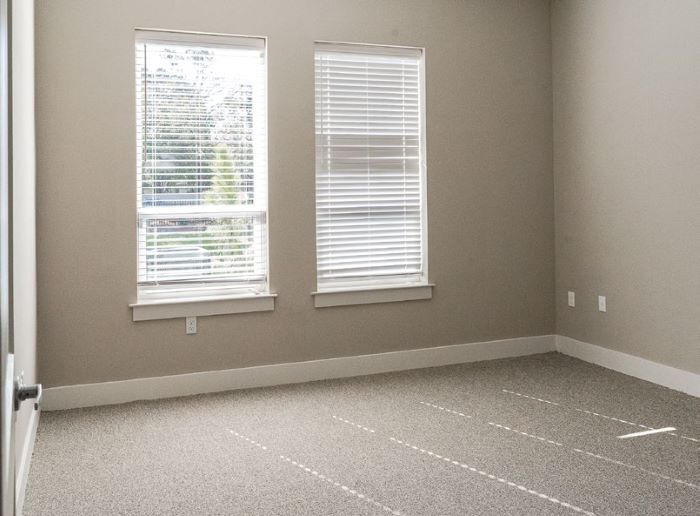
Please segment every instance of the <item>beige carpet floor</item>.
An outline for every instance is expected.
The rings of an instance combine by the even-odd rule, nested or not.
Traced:
[[[363,377],[67,411],[42,413],[25,502],[25,515],[195,515],[199,514],[290,515],[460,515],[471,514],[700,515],[700,400],[556,353]],[[619,440],[619,435],[671,426],[678,431]]]

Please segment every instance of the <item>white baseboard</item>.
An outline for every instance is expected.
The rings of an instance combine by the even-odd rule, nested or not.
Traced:
[[[48,388],[44,390],[42,410],[57,410],[122,403],[139,400],[164,398],[248,388],[287,384],[327,379],[349,377],[388,372],[520,356],[556,351],[554,334],[438,347],[308,361],[167,376]]]
[[[629,375],[695,396],[700,398],[700,375],[559,335],[544,335],[393,352],[288,363],[156,377],[48,388],[44,390],[42,410],[57,410],[123,403],[140,400],[165,398],[249,388],[288,384],[327,379],[348,377],[536,354],[555,351]]]
[[[15,489],[15,514],[18,516],[22,515],[23,508],[30,467],[40,415],[40,410],[32,410],[29,422],[29,431],[19,456],[15,458],[19,464],[17,469]]]
[[[559,352],[582,360],[638,378],[698,397],[700,397],[700,375],[644,359],[639,357],[612,350],[564,336],[556,335],[556,347]]]

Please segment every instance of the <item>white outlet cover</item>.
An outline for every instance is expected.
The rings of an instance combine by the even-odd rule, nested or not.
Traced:
[[[601,312],[605,312],[607,311],[606,300],[606,296],[598,296],[598,310]]]
[[[192,316],[190,317],[186,317],[186,334],[196,334],[197,332],[197,320],[196,316]]]
[[[568,291],[568,306],[571,307],[575,307],[575,291]]]

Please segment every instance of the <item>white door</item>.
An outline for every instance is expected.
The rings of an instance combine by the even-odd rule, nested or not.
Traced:
[[[11,516],[15,514],[14,441],[14,377],[11,335],[11,320],[10,293],[11,289],[10,264],[10,185],[9,181],[11,164],[9,152],[10,146],[10,43],[10,9],[9,0],[0,0],[0,131],[1,135],[0,148],[0,339],[1,381],[0,385],[1,397],[0,427],[1,439],[0,458],[1,462],[0,477],[1,501],[0,512],[1,516]]]

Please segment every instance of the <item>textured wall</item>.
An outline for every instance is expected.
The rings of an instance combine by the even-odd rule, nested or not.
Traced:
[[[654,1],[647,0],[554,1],[553,6],[554,160],[555,181],[557,333],[700,374],[700,136],[700,4],[697,0]],[[566,289],[577,290],[577,307],[573,310],[566,307]],[[608,313],[598,313],[596,295],[607,295]]]
[[[39,319],[40,371],[46,387],[304,360],[552,333],[554,329],[554,288],[550,10],[548,1],[296,0],[124,0],[39,0],[37,4],[37,56]],[[185,336],[183,319],[132,323],[129,305],[136,293],[135,144],[133,28],[158,28],[269,36],[269,179],[271,287],[279,293],[275,312],[200,318],[198,336]],[[430,278],[437,286],[432,300],[314,310],[311,293],[315,288],[313,40],[327,40],[426,46],[427,80],[427,141]]]

